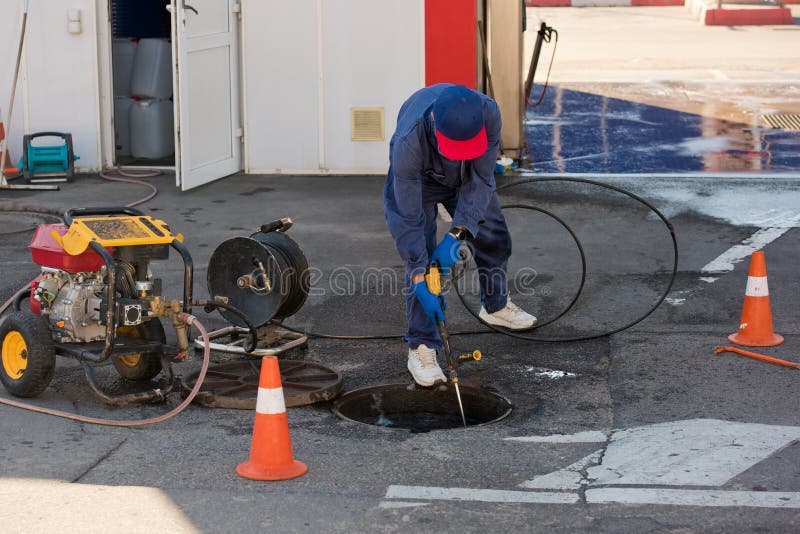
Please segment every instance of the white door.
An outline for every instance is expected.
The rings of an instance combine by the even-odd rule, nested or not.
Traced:
[[[170,0],[173,33],[176,169],[176,181],[183,191],[235,173],[242,169],[241,147],[242,135],[239,96],[239,22],[240,0]]]

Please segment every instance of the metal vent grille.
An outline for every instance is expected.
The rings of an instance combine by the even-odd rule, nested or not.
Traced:
[[[800,131],[800,114],[769,114],[763,116],[768,125],[773,128],[795,131]]]
[[[385,137],[384,130],[384,108],[351,108],[351,141],[384,141]]]

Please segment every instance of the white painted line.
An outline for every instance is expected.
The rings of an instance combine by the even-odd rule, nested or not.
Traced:
[[[528,436],[503,438],[507,441],[513,441],[535,443],[604,443],[608,440],[607,435],[599,431],[587,431],[569,435],[556,434],[545,436]]]
[[[539,378],[543,378],[551,380],[558,380],[564,378],[572,378],[577,377],[575,373],[557,370],[548,370],[535,373],[535,376]]]
[[[571,493],[561,493],[483,489],[482,489],[391,485],[387,488],[386,499],[393,499],[469,501],[500,503],[560,504],[575,504],[579,502],[578,494]]]
[[[620,503],[625,504],[646,504],[711,507],[747,507],[770,508],[786,508],[795,509],[800,508],[800,493],[794,492],[729,491],[717,490],[697,490],[646,488],[599,488],[586,490],[586,502],[592,504]]]
[[[721,81],[729,81],[730,79],[725,73],[718,69],[709,70],[716,80]]]
[[[419,502],[397,501],[382,501],[379,505],[380,508],[387,509],[394,509],[416,507],[429,505],[431,503],[425,502]]]
[[[572,491],[580,489],[582,485],[586,485],[589,481],[583,477],[581,472],[590,466],[599,464],[602,453],[602,448],[588,455],[574,463],[558,471],[536,477],[531,480],[521,483],[519,487],[530,489],[542,489],[566,491]]]
[[[702,273],[722,273],[732,271],[735,265],[751,255],[755,251],[760,250],[783,235],[792,227],[787,220],[787,226],[763,228],[744,241],[740,244],[735,245],[707,264],[701,270]]]
[[[693,419],[638,427],[614,432],[601,464],[587,468],[587,478],[595,485],[715,486],[722,486],[731,479],[765,459],[800,437],[800,427],[731,422],[711,419]]]

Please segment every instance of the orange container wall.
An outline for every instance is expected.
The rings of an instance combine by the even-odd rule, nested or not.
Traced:
[[[461,84],[476,89],[476,41],[477,37],[476,0],[425,0],[425,54],[426,86],[444,82]]]

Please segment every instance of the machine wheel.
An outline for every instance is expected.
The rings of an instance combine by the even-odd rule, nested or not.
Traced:
[[[29,312],[13,312],[0,322],[0,348],[2,352],[2,366],[0,366],[0,380],[11,394],[18,397],[36,397],[47,388],[53,377],[55,365],[55,354],[50,331],[45,319]]]
[[[112,362],[119,375],[128,380],[142,381],[150,380],[159,374],[162,369],[160,352],[149,352],[115,356],[112,358]],[[160,320],[154,318],[140,325],[129,327],[119,327],[117,331],[118,335],[124,335],[158,341],[166,344],[166,335]]]

